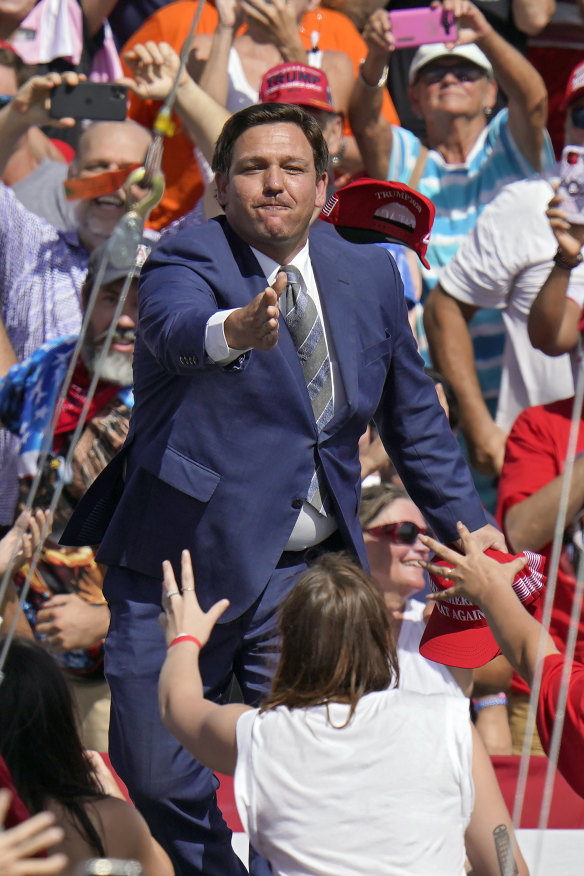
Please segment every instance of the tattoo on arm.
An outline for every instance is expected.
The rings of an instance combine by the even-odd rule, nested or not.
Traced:
[[[513,850],[511,840],[507,829],[505,825],[501,824],[494,829],[493,834],[498,862],[501,876],[517,876],[518,870],[513,854]]]

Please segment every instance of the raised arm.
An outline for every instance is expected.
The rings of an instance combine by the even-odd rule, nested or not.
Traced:
[[[218,0],[216,7],[218,15],[218,21],[213,35],[203,34],[195,35],[188,61],[188,70],[193,79],[212,97],[223,107],[227,101],[229,80],[227,71],[229,54],[242,17],[242,13],[240,0]]]
[[[173,48],[166,42],[155,43],[150,41],[144,44],[136,44],[124,56],[124,61],[132,73],[133,77],[124,77],[119,81],[126,85],[136,94],[143,99],[152,99],[164,101],[170,92],[180,65],[179,57]],[[180,118],[184,131],[199,147],[207,159],[211,160],[215,142],[229,114],[226,109],[196,84],[187,72],[183,71],[179,81],[174,108]]]
[[[55,86],[63,81],[74,85],[86,77],[71,72],[60,74],[52,72],[44,76],[34,76],[25,83],[10,102],[0,112],[0,175],[1,177],[20,137],[34,125],[49,125],[60,127],[71,127],[76,123],[73,118],[50,119],[47,108],[51,93]]]
[[[540,634],[545,636],[544,656],[558,652],[553,640],[524,608],[512,589],[512,584],[516,574],[525,566],[526,560],[521,558],[502,564],[484,554],[479,546],[475,537],[462,523],[458,527],[462,543],[463,555],[448,548],[431,538],[421,536],[424,543],[440,557],[454,566],[447,576],[453,581],[453,587],[433,597],[442,600],[457,595],[463,595],[482,609],[500,648],[518,674],[530,684],[535,670]],[[444,567],[424,563],[426,568],[439,574],[444,574]]]
[[[541,156],[547,119],[547,91],[542,77],[520,52],[508,43],[486,20],[481,11],[468,0],[445,0],[444,7],[452,9],[457,19],[458,29],[458,44],[475,42],[491,62],[496,80],[508,98],[509,128],[518,147],[535,170],[541,169]]]
[[[199,652],[207,642],[215,624],[228,606],[228,600],[219,600],[206,614],[200,609],[195,593],[195,582],[189,551],[183,551],[181,561],[182,594],[169,561],[163,563],[163,594],[162,601],[164,612],[161,618],[168,649],[159,680],[159,704],[163,724],[200,762],[212,769],[230,775],[234,773],[237,755],[236,734],[237,718],[250,707],[242,705],[219,705],[205,699],[199,667]]]
[[[555,194],[548,207],[547,214],[551,227],[558,242],[558,258],[532,305],[528,319],[528,331],[530,340],[534,347],[551,356],[557,356],[574,349],[579,339],[579,330],[578,325],[581,313],[581,306],[569,297],[570,285],[584,269],[580,268],[575,276],[572,271],[579,263],[580,254],[584,241],[584,226],[569,224],[561,207],[561,198]]]
[[[349,120],[352,131],[360,151],[367,174],[374,178],[386,180],[392,146],[392,132],[390,123],[381,114],[389,57],[394,48],[394,41],[387,11],[379,8],[370,16],[364,29],[363,36],[368,48],[368,53],[362,64],[354,83],[349,105]]]
[[[505,514],[504,527],[510,544],[514,550],[527,550],[539,551],[553,539],[564,475],[559,475],[533,494],[512,506]],[[584,456],[580,455],[575,459],[573,476],[570,490],[566,515],[567,521],[571,520],[584,505]]]

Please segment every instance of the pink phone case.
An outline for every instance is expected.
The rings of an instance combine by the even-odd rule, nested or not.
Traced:
[[[584,148],[576,146],[566,146],[562,152],[560,175],[560,182],[558,192],[562,199],[562,207],[569,222],[580,225],[584,224]]]
[[[457,38],[457,29],[453,13],[444,11],[442,7],[422,7],[418,8],[390,11],[389,15],[396,48],[416,47],[425,44],[448,42],[455,42]]]

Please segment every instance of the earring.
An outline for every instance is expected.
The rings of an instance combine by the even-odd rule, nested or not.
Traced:
[[[484,110],[485,115],[488,119],[492,114],[493,112],[493,108],[491,107],[486,107]]]

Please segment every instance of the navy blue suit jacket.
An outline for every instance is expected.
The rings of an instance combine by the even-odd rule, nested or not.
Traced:
[[[243,306],[265,288],[266,280],[253,253],[221,217],[198,229],[185,229],[157,247],[142,270],[139,304],[140,313],[134,360],[135,404],[126,446],[86,495],[62,540],[66,543],[101,543],[98,560],[159,577],[163,558],[170,559],[177,570],[182,548],[192,552],[199,597],[204,607],[225,595],[232,603],[223,621],[240,615],[260,594],[284,550],[313,473],[315,448],[328,483],[341,533],[366,567],[366,560],[357,514],[360,495],[359,438],[374,417],[386,448],[413,498],[440,539],[456,538],[456,521],[462,519],[472,530],[485,524],[484,516],[469,473],[418,354],[407,319],[401,281],[392,258],[382,247],[349,244],[322,226],[310,231],[310,253],[328,331],[335,344],[346,401],[319,436],[296,351],[283,321],[275,350],[251,351],[226,368],[211,363],[204,354],[205,323],[216,310]]]

